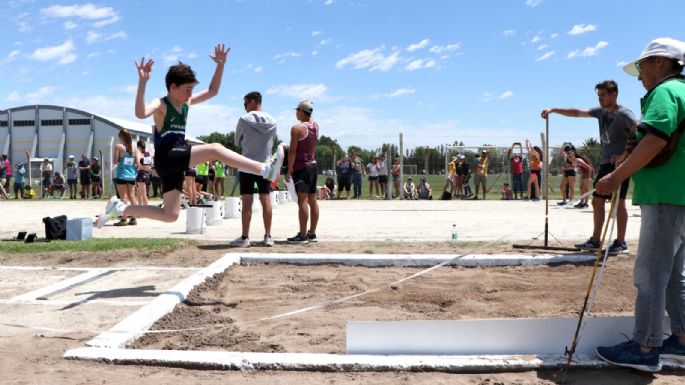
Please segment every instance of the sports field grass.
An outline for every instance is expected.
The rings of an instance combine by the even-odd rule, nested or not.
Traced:
[[[21,241],[11,241],[3,240],[0,244],[2,251],[0,254],[5,253],[11,254],[30,253],[53,252],[59,251],[90,252],[104,251],[126,249],[131,249],[151,251],[176,248],[191,241],[182,239],[166,238],[92,238],[92,239],[81,241],[72,241],[60,240],[48,242],[41,241],[33,243],[25,243]],[[41,239],[43,234],[38,234]]]

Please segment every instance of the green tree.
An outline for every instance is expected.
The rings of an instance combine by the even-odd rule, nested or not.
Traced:
[[[592,162],[596,170],[599,166],[601,161],[601,146],[597,139],[593,138],[589,138],[584,141],[582,146],[578,150],[579,153],[589,158]]]

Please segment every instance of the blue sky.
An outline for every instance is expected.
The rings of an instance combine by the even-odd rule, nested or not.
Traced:
[[[242,111],[242,95],[256,89],[264,94],[263,108],[279,120],[279,137],[286,138],[295,119],[292,109],[302,97],[312,98],[323,134],[334,138],[345,147],[354,144],[373,150],[383,143],[399,143],[399,132],[404,134],[406,147],[451,143],[458,139],[469,145],[507,145],[528,137],[538,142],[544,124],[539,111],[548,106],[589,108],[597,104],[593,85],[604,79],[615,79],[619,85],[619,102],[639,114],[639,98],[645,93],[639,82],[622,71],[621,64],[635,59],[651,39],[664,36],[685,39],[682,17],[685,12],[684,0],[623,1],[495,0],[411,1],[361,0],[317,0],[135,1],[67,2],[8,0],[0,9],[3,32],[0,41],[0,69],[4,75],[0,90],[0,109],[30,104],[64,105],[103,115],[132,120],[137,75],[132,61],[151,56],[156,61],[146,99],[165,95],[164,75],[168,66],[180,60],[194,67],[203,88],[208,85],[215,64],[207,57],[217,42],[232,47],[219,96],[191,109],[188,131],[193,135],[232,131]],[[568,141],[580,144],[586,138],[598,136],[596,120],[553,117],[550,121],[552,145]]]

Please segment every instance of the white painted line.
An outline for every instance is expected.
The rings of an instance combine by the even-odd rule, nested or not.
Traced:
[[[232,265],[241,263],[237,254],[226,254],[226,255],[200,271],[189,277],[157,297],[130,316],[120,322],[108,331],[103,332],[87,343],[87,345],[96,347],[119,348],[143,334],[148,329],[159,319],[173,310],[176,305],[184,300],[192,289],[197,285],[203,282],[209,277],[222,272]]]
[[[48,298],[53,295],[64,292],[73,288],[95,280],[105,275],[111,274],[114,271],[110,269],[93,269],[93,270],[65,280],[60,281],[42,288],[12,298],[7,302],[12,303],[18,303],[24,301],[30,301],[41,298]]]
[[[412,354],[444,355],[537,354],[556,354],[563,355],[566,347],[570,347],[577,324],[578,318],[537,318],[533,319],[488,319],[405,321],[347,322],[347,354],[388,354],[393,355]],[[580,354],[594,354],[596,346],[612,346],[627,340],[621,334],[632,335],[635,317],[585,317],[576,350]],[[670,321],[665,320],[665,332],[670,331]]]
[[[147,350],[94,348],[77,348],[66,352],[64,358],[121,364],[150,365],[219,370],[275,370],[341,372],[404,371],[434,371],[458,373],[491,372],[561,368],[566,365],[565,357],[558,355],[501,355],[455,356],[421,355],[403,356],[349,355],[295,353],[252,353],[205,351]],[[590,355],[577,355],[573,367],[607,367],[608,364]],[[669,360],[661,360],[664,368],[685,368],[685,365]]]
[[[89,304],[116,306],[143,306],[151,302],[153,300],[143,301],[130,301],[110,300],[100,299],[86,300],[88,299],[74,301],[62,300],[22,300],[18,301],[10,300],[0,300],[0,304],[14,304],[31,305],[54,306],[84,305]]]
[[[291,254],[240,253],[241,262],[245,264],[272,263],[309,265],[314,264],[336,264],[370,266],[376,267],[385,266],[433,266],[455,258],[456,255],[429,254]],[[592,261],[596,258],[591,254],[578,254],[562,255],[544,254],[535,256],[520,254],[470,254],[456,259],[448,264],[458,266],[501,266],[524,265],[535,265],[559,263],[574,263]]]

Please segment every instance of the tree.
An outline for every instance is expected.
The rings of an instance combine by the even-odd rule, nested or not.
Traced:
[[[578,150],[579,153],[589,158],[592,162],[596,170],[601,162],[601,146],[597,139],[593,138],[589,138],[584,141],[582,146]]]

